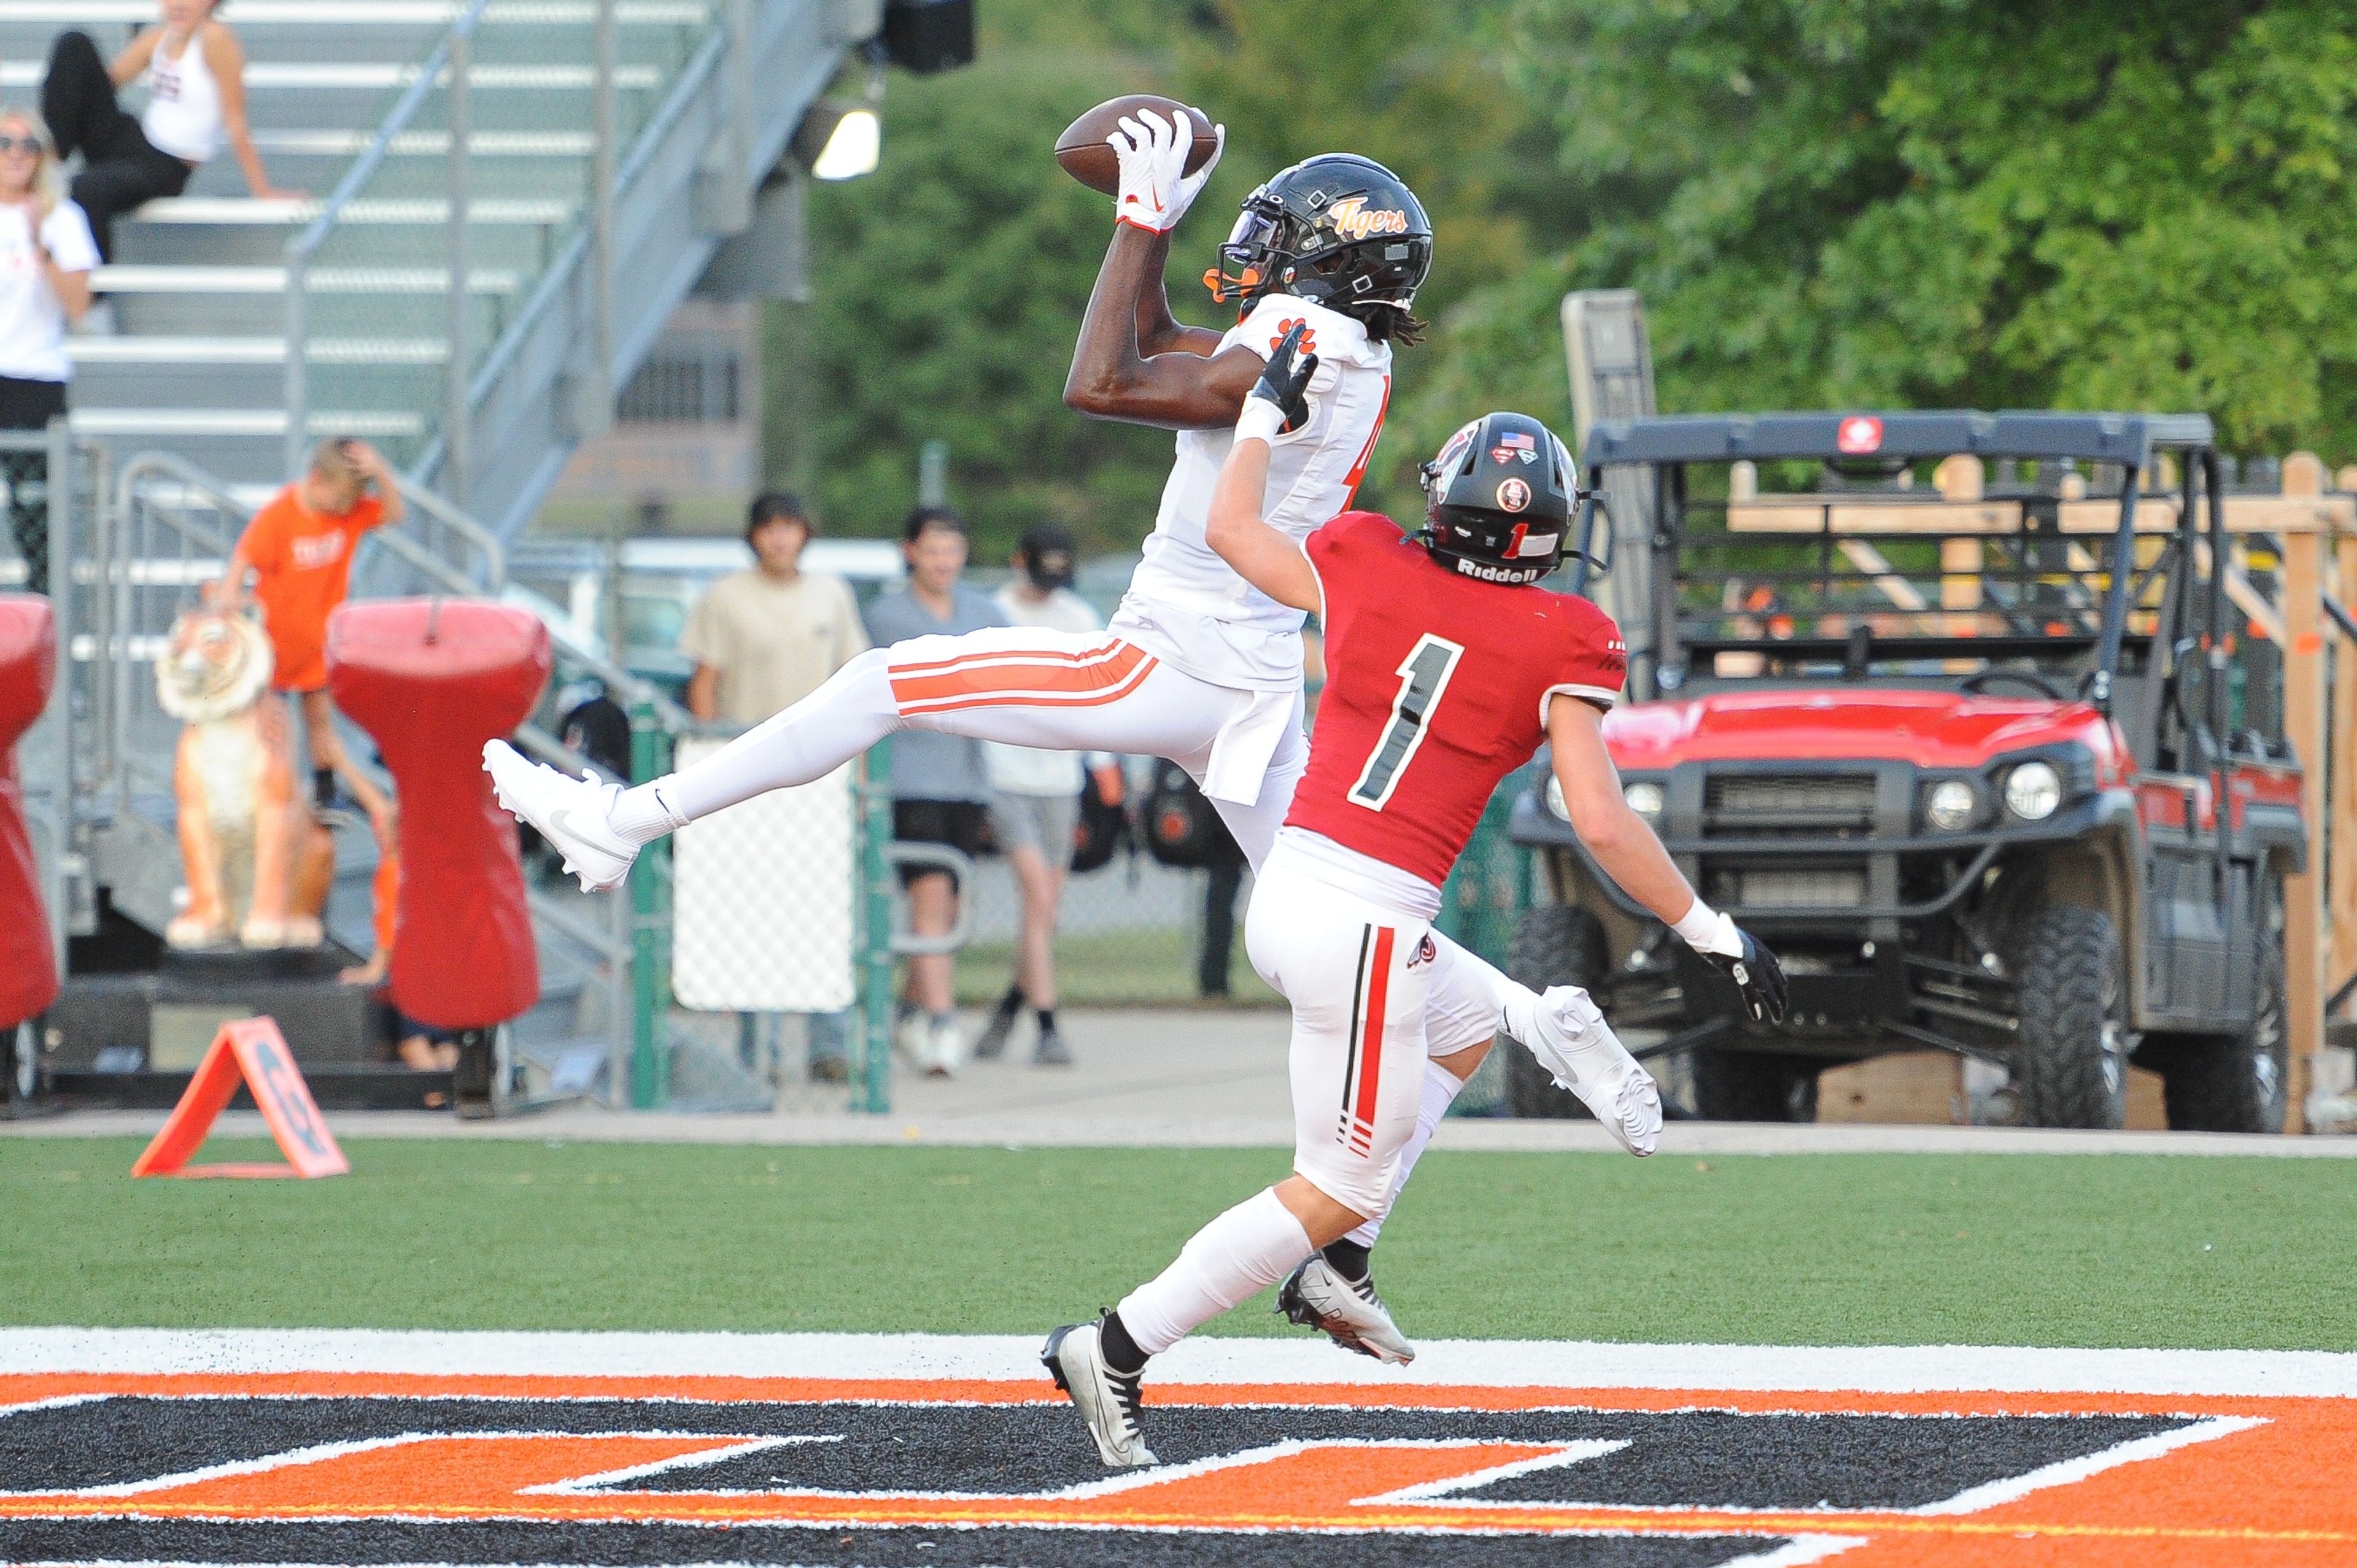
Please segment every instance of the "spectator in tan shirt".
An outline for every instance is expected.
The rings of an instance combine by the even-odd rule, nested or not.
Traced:
[[[799,499],[774,490],[756,497],[749,508],[745,539],[757,557],[755,566],[716,581],[694,607],[682,637],[681,650],[696,662],[687,693],[687,705],[697,719],[742,728],[759,723],[808,695],[869,644],[853,593],[839,577],[801,570],[800,558],[817,530]],[[808,1015],[808,1071],[813,1079],[834,1083],[847,1077],[846,1020],[841,1013]],[[775,1054],[779,1015],[743,1015],[740,1048],[749,1067]]]

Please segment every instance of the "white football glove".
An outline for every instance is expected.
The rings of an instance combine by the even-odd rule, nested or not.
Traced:
[[[1106,139],[1119,164],[1116,219],[1152,232],[1168,232],[1176,226],[1210,177],[1224,149],[1224,125],[1215,127],[1215,145],[1210,159],[1191,176],[1184,172],[1194,136],[1190,116],[1181,113],[1169,120],[1154,110],[1141,110],[1134,116],[1124,116]]]

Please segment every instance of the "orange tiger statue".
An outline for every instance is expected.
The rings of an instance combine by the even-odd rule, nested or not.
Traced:
[[[176,950],[238,943],[248,949],[315,948],[325,940],[321,917],[333,876],[334,843],[296,785],[288,709],[269,685],[274,653],[264,629],[249,617],[225,608],[199,608],[182,615],[170,628],[167,654],[156,663],[157,695],[162,710],[184,724],[176,756],[175,789],[188,894],[185,908],[167,925],[166,941]]]

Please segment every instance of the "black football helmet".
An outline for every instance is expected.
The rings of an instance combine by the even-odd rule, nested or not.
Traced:
[[[1564,444],[1539,420],[1516,413],[1495,411],[1460,427],[1420,472],[1428,504],[1426,527],[1416,537],[1441,564],[1459,574],[1495,584],[1533,584],[1561,564],[1575,511],[1585,496],[1577,484],[1577,470]]]
[[[1216,300],[1247,308],[1263,295],[1280,291],[1346,312],[1358,306],[1390,306],[1405,314],[1432,264],[1432,230],[1424,209],[1406,184],[1383,166],[1356,155],[1329,153],[1283,169],[1245,199],[1232,233],[1221,249],[1221,264],[1207,272],[1203,280]]]

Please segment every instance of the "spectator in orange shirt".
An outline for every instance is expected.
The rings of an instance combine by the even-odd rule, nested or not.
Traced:
[[[336,734],[324,658],[326,620],[348,596],[350,559],[363,533],[403,518],[404,501],[382,456],[367,443],[335,438],[316,448],[307,475],[274,496],[252,520],[208,598],[218,605],[242,602],[250,571],[274,654],[273,687],[299,701],[313,773],[315,802],[326,807],[339,778],[365,811],[385,856],[393,854],[397,820],[393,802],[349,762]],[[380,977],[388,945],[380,940],[376,961],[346,977],[368,982]]]

